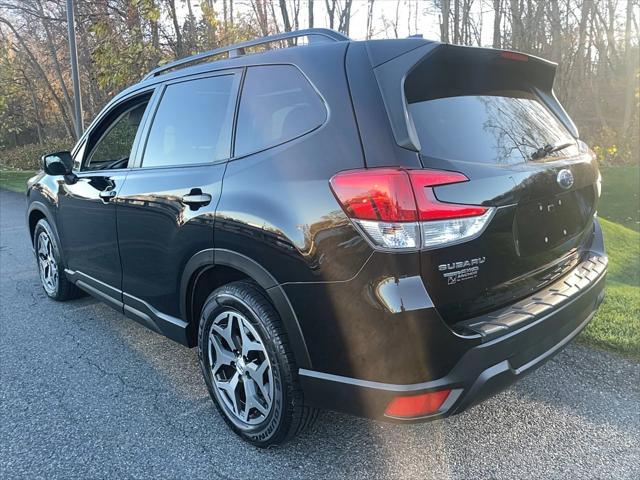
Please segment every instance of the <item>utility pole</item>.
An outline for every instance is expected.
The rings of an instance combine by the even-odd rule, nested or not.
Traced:
[[[74,93],[75,127],[76,136],[79,140],[83,132],[82,113],[82,104],[79,79],[77,56],[77,51],[75,34],[74,15],[73,0],[67,0],[67,11],[68,33],[69,47],[71,64],[73,89]]]

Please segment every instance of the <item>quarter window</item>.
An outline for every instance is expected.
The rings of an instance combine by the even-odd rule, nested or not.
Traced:
[[[142,167],[156,167],[178,165],[208,163],[228,158],[230,154],[232,120],[235,106],[233,91],[234,75],[222,75],[181,82],[167,86],[155,115],[147,141],[142,163]]]
[[[262,66],[250,67],[247,71],[239,108],[234,156],[240,156],[280,144],[300,136],[320,126],[326,118],[326,110],[322,101],[317,93],[298,69],[289,65],[279,65],[275,66]]]

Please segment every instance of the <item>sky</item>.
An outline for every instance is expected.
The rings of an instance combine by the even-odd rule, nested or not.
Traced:
[[[390,23],[395,23],[396,10],[398,6],[398,36],[401,38],[418,33],[429,39],[439,40],[439,18],[433,0],[400,0],[399,5],[397,0],[374,0],[374,38],[394,37],[394,31]],[[353,0],[349,37],[358,40],[364,39],[366,34],[367,0]],[[493,16],[489,2],[483,0],[474,2],[473,14],[477,16],[481,8],[483,12],[482,27],[482,45],[490,45],[492,40]],[[325,0],[314,0],[314,27],[328,27],[328,17],[326,13]],[[251,12],[250,0],[234,0],[234,12]],[[306,0],[301,0],[300,15],[301,28],[308,28],[307,4]],[[222,2],[218,1],[215,5],[221,17]],[[199,11],[199,4],[197,0],[192,3]],[[410,26],[408,20],[411,14],[412,20]],[[415,19],[417,11],[417,23]]]

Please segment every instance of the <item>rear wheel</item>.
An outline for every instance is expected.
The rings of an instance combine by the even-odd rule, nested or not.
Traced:
[[[39,273],[41,284],[47,295],[54,300],[62,301],[77,297],[79,294],[79,290],[66,277],[64,273],[65,266],[60,255],[60,249],[55,236],[49,224],[46,219],[40,219],[36,225],[34,231],[33,244],[35,249]]]
[[[243,439],[259,447],[269,447],[285,442],[310,425],[317,416],[317,410],[303,405],[302,393],[297,381],[297,369],[283,328],[278,315],[263,290],[251,281],[240,281],[223,286],[210,295],[203,308],[199,331],[199,358],[202,371],[211,397],[228,425]]]

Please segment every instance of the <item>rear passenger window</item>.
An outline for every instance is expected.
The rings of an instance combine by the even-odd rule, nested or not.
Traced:
[[[233,92],[234,75],[224,75],[182,82],[167,86],[162,97],[149,134],[142,162],[142,167],[152,167],[208,163],[228,158],[230,153],[232,122],[235,104]]]
[[[298,69],[287,65],[250,67],[247,72],[243,88],[238,116],[234,156],[240,156],[283,143],[302,135],[320,126],[326,118],[326,111],[322,101],[317,93]]]

